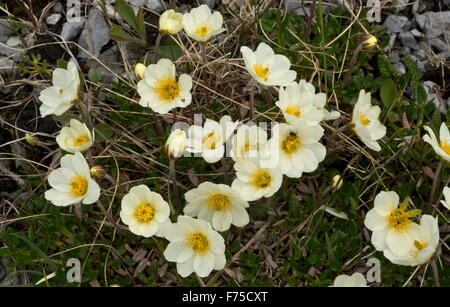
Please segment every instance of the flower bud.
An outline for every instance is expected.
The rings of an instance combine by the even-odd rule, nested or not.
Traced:
[[[135,74],[138,79],[141,80],[144,78],[144,72],[146,68],[147,67],[143,64],[141,63],[137,63],[139,64],[136,64],[135,69]]]
[[[179,158],[183,153],[185,149],[186,143],[186,132],[180,129],[177,129],[172,132],[167,140],[165,147],[165,149],[169,158],[174,159]]]
[[[342,187],[343,181],[340,175],[335,175],[333,178],[333,183],[332,185],[335,190],[338,190]]]
[[[172,9],[166,11],[160,16],[159,21],[159,29],[161,32],[165,32],[169,34],[173,35],[177,33],[183,28],[182,21],[183,16],[180,12],[179,14]]]
[[[39,143],[39,139],[35,136],[29,135],[31,134],[26,133],[25,135],[25,139],[29,145],[34,146],[35,146]]]
[[[103,179],[106,173],[106,171],[104,167],[99,165],[94,165],[90,170],[91,175],[96,179],[100,180]]]
[[[378,41],[376,37],[372,35],[367,35],[369,36],[365,36],[363,43],[364,47],[367,48],[372,48],[376,46]]]

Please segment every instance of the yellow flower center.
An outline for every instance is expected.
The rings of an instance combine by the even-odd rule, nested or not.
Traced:
[[[202,142],[204,147],[205,147],[212,150],[216,149],[216,143],[219,142],[220,138],[220,136],[218,133],[214,132],[211,132],[203,138]]]
[[[252,147],[249,143],[246,143],[244,146],[244,152],[248,152]]]
[[[88,188],[88,181],[84,176],[78,175],[74,177],[73,177],[69,184],[72,196],[76,198],[84,196],[87,192]]]
[[[443,140],[440,142],[440,146],[443,151],[447,154],[450,155],[450,142],[447,141],[447,140]]]
[[[60,95],[62,95],[64,91],[63,87],[62,89],[61,87],[59,90]]]
[[[191,246],[194,251],[195,252],[199,254],[203,254],[209,250],[209,243],[208,239],[203,233],[199,232],[195,233],[193,233],[189,235],[188,234],[187,240],[188,242]]]
[[[411,223],[411,220],[409,220],[409,214],[404,209],[398,208],[391,212],[391,213],[388,217],[388,221],[391,227],[396,228],[394,229],[400,230],[404,229],[407,225]]]
[[[209,25],[203,24],[201,26],[196,29],[195,33],[200,36],[203,37],[207,35],[211,29],[211,27]]]
[[[360,113],[360,121],[363,126],[368,126],[371,122],[371,120],[367,118],[365,114],[364,113]]]
[[[149,204],[145,203],[143,203],[136,209],[135,214],[137,220],[142,223],[147,223],[151,221],[153,219],[155,211],[153,207]]]
[[[252,183],[256,188],[263,189],[269,187],[272,181],[272,178],[270,174],[267,170],[258,170],[253,174]]]
[[[82,136],[79,136],[73,139],[73,146],[81,146],[88,142],[90,138],[85,135],[80,135]]]
[[[428,245],[428,243],[426,242],[414,240],[414,245],[419,251],[427,247]]]
[[[262,78],[265,81],[267,81],[269,72],[269,66],[268,64],[264,64],[256,63],[258,64],[254,64],[253,68],[258,77]]]
[[[208,203],[209,208],[210,208],[216,211],[225,211],[229,209],[231,204],[230,200],[228,197],[228,196],[221,194],[214,194],[209,198]]]
[[[290,134],[286,136],[282,142],[281,143],[281,149],[286,153],[289,155],[293,153],[298,150],[301,146],[302,144],[299,138],[295,132],[290,132]]]
[[[289,105],[285,110],[286,113],[292,115],[297,116],[295,117],[299,118],[303,115],[302,114],[301,110],[297,107],[293,105]]]
[[[156,86],[156,91],[159,96],[162,100],[169,101],[171,101],[178,97],[180,92],[179,84],[178,83],[174,77],[168,77],[157,82],[155,88]]]

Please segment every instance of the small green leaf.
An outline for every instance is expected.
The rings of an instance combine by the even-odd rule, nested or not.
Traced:
[[[89,80],[95,83],[99,82],[101,78],[101,73],[96,70],[92,68],[91,68],[88,73],[88,76]]]
[[[95,128],[95,139],[101,142],[105,141],[111,138],[113,134],[112,130],[110,126],[106,124],[101,124]]]
[[[397,87],[393,80],[391,79],[386,79],[383,83],[380,89],[380,93],[381,99],[386,107],[390,107],[395,100],[396,100],[398,96]]]
[[[116,0],[116,9],[121,17],[123,18],[126,23],[136,30],[138,29],[136,16],[135,16],[133,8],[127,4],[124,0]]]
[[[182,51],[180,47],[169,37],[168,37],[162,41],[158,51],[160,58],[167,58],[173,61],[177,60],[178,58],[182,56]]]
[[[394,69],[392,65],[388,59],[385,55],[379,55],[377,59],[378,65],[380,72],[385,78],[389,78],[392,74],[394,71]]]
[[[133,42],[141,44],[146,44],[140,40],[133,37],[129,34],[121,27],[117,26],[114,26],[110,29],[109,34],[110,38],[117,41]]]
[[[141,38],[145,41],[146,41],[146,36],[144,20],[143,15],[143,10],[141,6],[138,11],[136,23],[137,28],[136,30],[139,34]]]

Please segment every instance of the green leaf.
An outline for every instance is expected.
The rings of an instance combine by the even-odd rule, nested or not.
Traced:
[[[167,58],[173,61],[177,60],[178,58],[182,56],[182,49],[169,37],[168,37],[162,41],[158,51],[160,58]]]
[[[88,76],[89,80],[96,83],[100,81],[101,77],[101,73],[96,70],[92,68],[90,70],[89,68]]]
[[[386,79],[383,83],[380,89],[380,93],[381,99],[386,107],[390,107],[395,100],[396,100],[398,96],[397,87],[395,83],[392,79]]]
[[[52,271],[55,272],[58,270],[58,269],[54,262],[50,260],[50,259],[41,249],[28,239],[25,237],[19,234],[15,233],[11,233],[11,235],[16,237],[23,241],[30,246],[30,248],[34,250],[49,266]]]
[[[389,78],[392,74],[394,71],[394,69],[392,65],[388,59],[385,55],[379,55],[377,59],[378,65],[380,72],[385,78]]]
[[[111,138],[113,134],[112,130],[110,126],[106,124],[101,124],[95,128],[95,136],[96,140],[101,141],[99,142],[105,141]]]
[[[110,38],[117,41],[133,42],[141,44],[146,44],[140,40],[133,37],[129,34],[121,27],[117,26],[114,26],[110,29],[109,34]]]
[[[116,9],[121,17],[123,18],[126,23],[136,30],[138,29],[136,16],[135,16],[133,8],[127,4],[126,4],[124,0],[116,0]]]
[[[138,32],[141,38],[145,41],[146,41],[146,36],[144,20],[143,15],[143,10],[141,6],[138,11],[136,23],[137,27],[136,31]]]

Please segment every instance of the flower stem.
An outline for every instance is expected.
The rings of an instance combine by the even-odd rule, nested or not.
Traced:
[[[161,41],[164,35],[164,33],[162,32],[158,32],[158,36],[157,36],[155,44],[154,59],[154,63],[156,64],[158,62],[159,58],[159,54],[158,54]]]
[[[173,186],[175,201],[175,210],[180,210],[181,208],[180,202],[176,180],[175,163],[176,159],[169,158],[170,176]]]
[[[439,176],[441,171],[443,167],[443,163],[441,159],[440,161],[434,175],[431,191],[430,197],[428,205],[431,208],[433,203],[435,191],[437,186]]]
[[[205,64],[206,64],[206,47],[207,43],[206,42],[202,42],[201,45],[201,49],[202,63]]]
[[[254,115],[254,88],[252,87],[250,91],[250,100],[249,102],[250,106],[250,119],[253,119]]]
[[[358,46],[355,50],[351,59],[350,65],[347,72],[346,76],[342,85],[342,88],[343,90],[346,86],[349,80],[350,76],[352,72],[358,55],[362,49],[364,45],[363,43],[362,43],[358,45]]]

